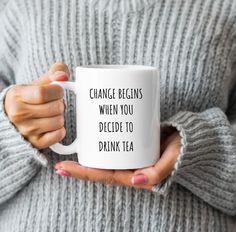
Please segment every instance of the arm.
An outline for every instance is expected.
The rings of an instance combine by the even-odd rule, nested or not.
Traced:
[[[39,170],[42,165],[46,165],[47,161],[45,157],[36,149],[32,147],[30,143],[24,139],[11,123],[6,115],[4,111],[4,107],[3,103],[5,94],[8,89],[7,87],[0,95],[0,142],[0,204],[4,202],[10,198],[18,191],[24,187]]]
[[[236,84],[235,87],[232,91],[227,112],[225,114],[219,107],[211,108],[199,113],[195,113],[187,111],[178,113],[162,124],[165,126],[171,126],[177,128],[181,136],[181,145],[180,154],[175,165],[174,169],[169,177],[159,185],[156,185],[151,189],[162,194],[167,194],[172,183],[175,182],[185,187],[197,196],[214,207],[230,215],[236,215],[236,132],[235,128],[236,124]]]
[[[11,86],[15,84],[14,77],[15,75],[12,67],[17,67],[18,63],[18,53],[16,52],[20,50],[20,44],[15,42],[13,38],[18,38],[20,42],[20,34],[18,34],[20,30],[13,30],[7,22],[10,19],[13,23],[17,20],[11,17],[16,16],[18,17],[18,13],[14,11],[10,13],[9,11],[11,7],[10,3],[1,11],[0,18],[1,22],[0,27],[0,204],[1,204],[10,198],[18,191],[24,187],[39,170],[42,165],[46,165],[47,161],[45,157],[36,149],[31,146],[31,144],[24,139],[9,120],[5,113],[4,104],[5,94]],[[19,26],[16,22],[14,26],[19,27]]]

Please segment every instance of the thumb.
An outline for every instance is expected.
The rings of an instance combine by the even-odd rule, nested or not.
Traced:
[[[48,72],[44,74],[38,79],[33,81],[32,84],[35,85],[44,85],[48,84],[53,81],[67,81],[69,78],[69,70],[67,65],[62,62],[57,62],[52,65]]]

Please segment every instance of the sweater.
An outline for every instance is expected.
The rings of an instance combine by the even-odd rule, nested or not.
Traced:
[[[167,232],[171,231],[188,232],[236,232],[236,0],[45,0],[0,0],[0,224],[0,232],[46,232],[124,231],[145,232],[154,231]],[[67,159],[77,161],[77,155],[60,156],[49,149],[37,150],[21,135],[8,118],[4,109],[4,99],[9,88],[16,84],[29,84],[47,71],[55,61],[62,61],[69,65],[71,82],[75,79],[75,67],[80,65],[99,64],[136,64],[153,66],[159,68],[160,78],[161,128],[173,126],[180,132],[181,138],[180,152],[174,168],[169,176],[150,190],[145,190],[122,186],[111,186],[101,183],[59,176],[54,172],[54,163]],[[75,119],[75,99],[73,94],[66,92],[67,108],[65,115],[65,126],[68,132],[62,144],[69,144],[76,138]]]

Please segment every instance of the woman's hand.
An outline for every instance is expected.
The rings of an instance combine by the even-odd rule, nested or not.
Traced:
[[[35,147],[39,149],[45,148],[62,140],[65,136],[64,119],[64,106],[63,97],[64,91],[59,85],[50,85],[50,82],[55,81],[67,81],[69,74],[67,66],[62,63],[56,63],[50,68],[49,72],[40,77],[39,79],[34,81],[31,85],[16,85],[9,89],[6,95],[4,104],[6,113],[11,121],[22,135]]]
[[[137,188],[150,189],[156,184],[160,183],[164,179],[171,173],[180,151],[180,144],[181,138],[178,131],[173,130],[170,136],[164,139],[161,143],[161,156],[158,162],[154,166],[146,168],[134,170],[109,170],[99,169],[84,167],[75,162],[71,161],[66,161],[60,162],[55,165],[56,173],[63,176],[70,176],[75,177],[81,179],[101,182],[105,183],[109,185],[119,185],[132,186]]]

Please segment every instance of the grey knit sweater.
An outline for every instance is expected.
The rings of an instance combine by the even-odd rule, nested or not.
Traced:
[[[236,8],[236,0],[0,0],[0,188],[0,232],[24,232],[125,231],[143,231],[230,232],[236,231]],[[68,157],[59,156],[48,149],[39,151],[23,138],[6,116],[3,105],[5,93],[10,85],[28,83],[37,78],[49,68],[52,63],[63,60],[69,67],[73,81],[75,66],[87,64],[144,64],[160,68],[161,86],[161,117],[163,125],[172,125],[180,131],[182,137],[180,154],[174,169],[169,177],[151,190],[139,190],[130,187],[110,186],[90,181],[77,180],[56,175],[52,167],[57,161],[67,159],[76,160],[75,154]],[[67,135],[63,142],[68,145],[75,137],[75,115],[73,95],[67,92],[66,96],[70,102],[65,114],[66,118]]]

